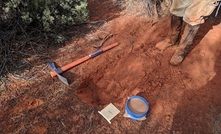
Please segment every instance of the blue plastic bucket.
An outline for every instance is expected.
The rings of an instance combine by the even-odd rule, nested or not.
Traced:
[[[130,119],[134,120],[138,120],[146,116],[149,110],[149,105],[148,103],[143,97],[139,96],[133,96],[131,97],[127,100],[125,109],[127,113],[130,117]]]

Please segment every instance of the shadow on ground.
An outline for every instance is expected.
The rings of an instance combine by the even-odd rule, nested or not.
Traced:
[[[37,66],[41,66],[43,64],[47,64],[52,58],[56,56],[59,51],[59,49],[76,40],[84,37],[89,33],[101,26],[107,21],[111,20],[119,16],[119,14],[123,9],[119,7],[119,2],[114,2],[110,0],[106,1],[96,0],[98,1],[89,0],[88,3],[89,14],[89,18],[88,22],[64,29],[65,30],[61,32],[68,38],[64,44],[60,45],[51,44],[45,41],[45,36],[40,31],[36,29],[33,31],[27,31],[26,35],[21,35],[18,37],[13,37],[14,43],[9,47],[1,45],[1,50],[0,73],[0,77],[1,77],[9,73],[17,76],[21,76],[24,71],[28,71],[32,68]],[[0,29],[1,38],[7,38],[11,35],[13,31],[3,32],[8,34],[3,35]],[[3,42],[6,44],[8,43]],[[55,41],[50,41],[53,42]]]

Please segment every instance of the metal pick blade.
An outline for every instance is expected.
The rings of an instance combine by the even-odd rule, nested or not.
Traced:
[[[65,78],[56,72],[57,75],[60,80],[67,85],[69,85],[69,84],[66,78]]]
[[[57,72],[59,69],[58,67],[57,69],[54,63],[55,62],[49,62],[49,66],[56,72],[56,74],[61,81],[67,85],[69,85],[69,84],[66,78],[62,76]]]

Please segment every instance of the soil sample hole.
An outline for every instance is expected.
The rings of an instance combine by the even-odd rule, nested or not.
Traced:
[[[145,103],[141,100],[137,98],[134,98],[128,101],[128,107],[130,110],[131,111],[136,114],[142,114],[146,112],[148,108]]]
[[[114,97],[112,96],[107,92],[105,92],[105,89],[102,89],[100,88],[95,84],[91,81],[86,80],[86,81],[81,84],[81,85],[77,90],[76,94],[79,98],[83,102],[89,105],[94,106],[102,106],[110,103]]]

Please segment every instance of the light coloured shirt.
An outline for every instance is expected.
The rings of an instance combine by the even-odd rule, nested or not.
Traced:
[[[211,15],[214,10],[221,0],[172,0],[172,6],[171,4],[170,12],[174,15],[181,17],[183,17],[183,20],[187,23],[193,26],[196,25],[201,24],[205,22],[205,17]]]

